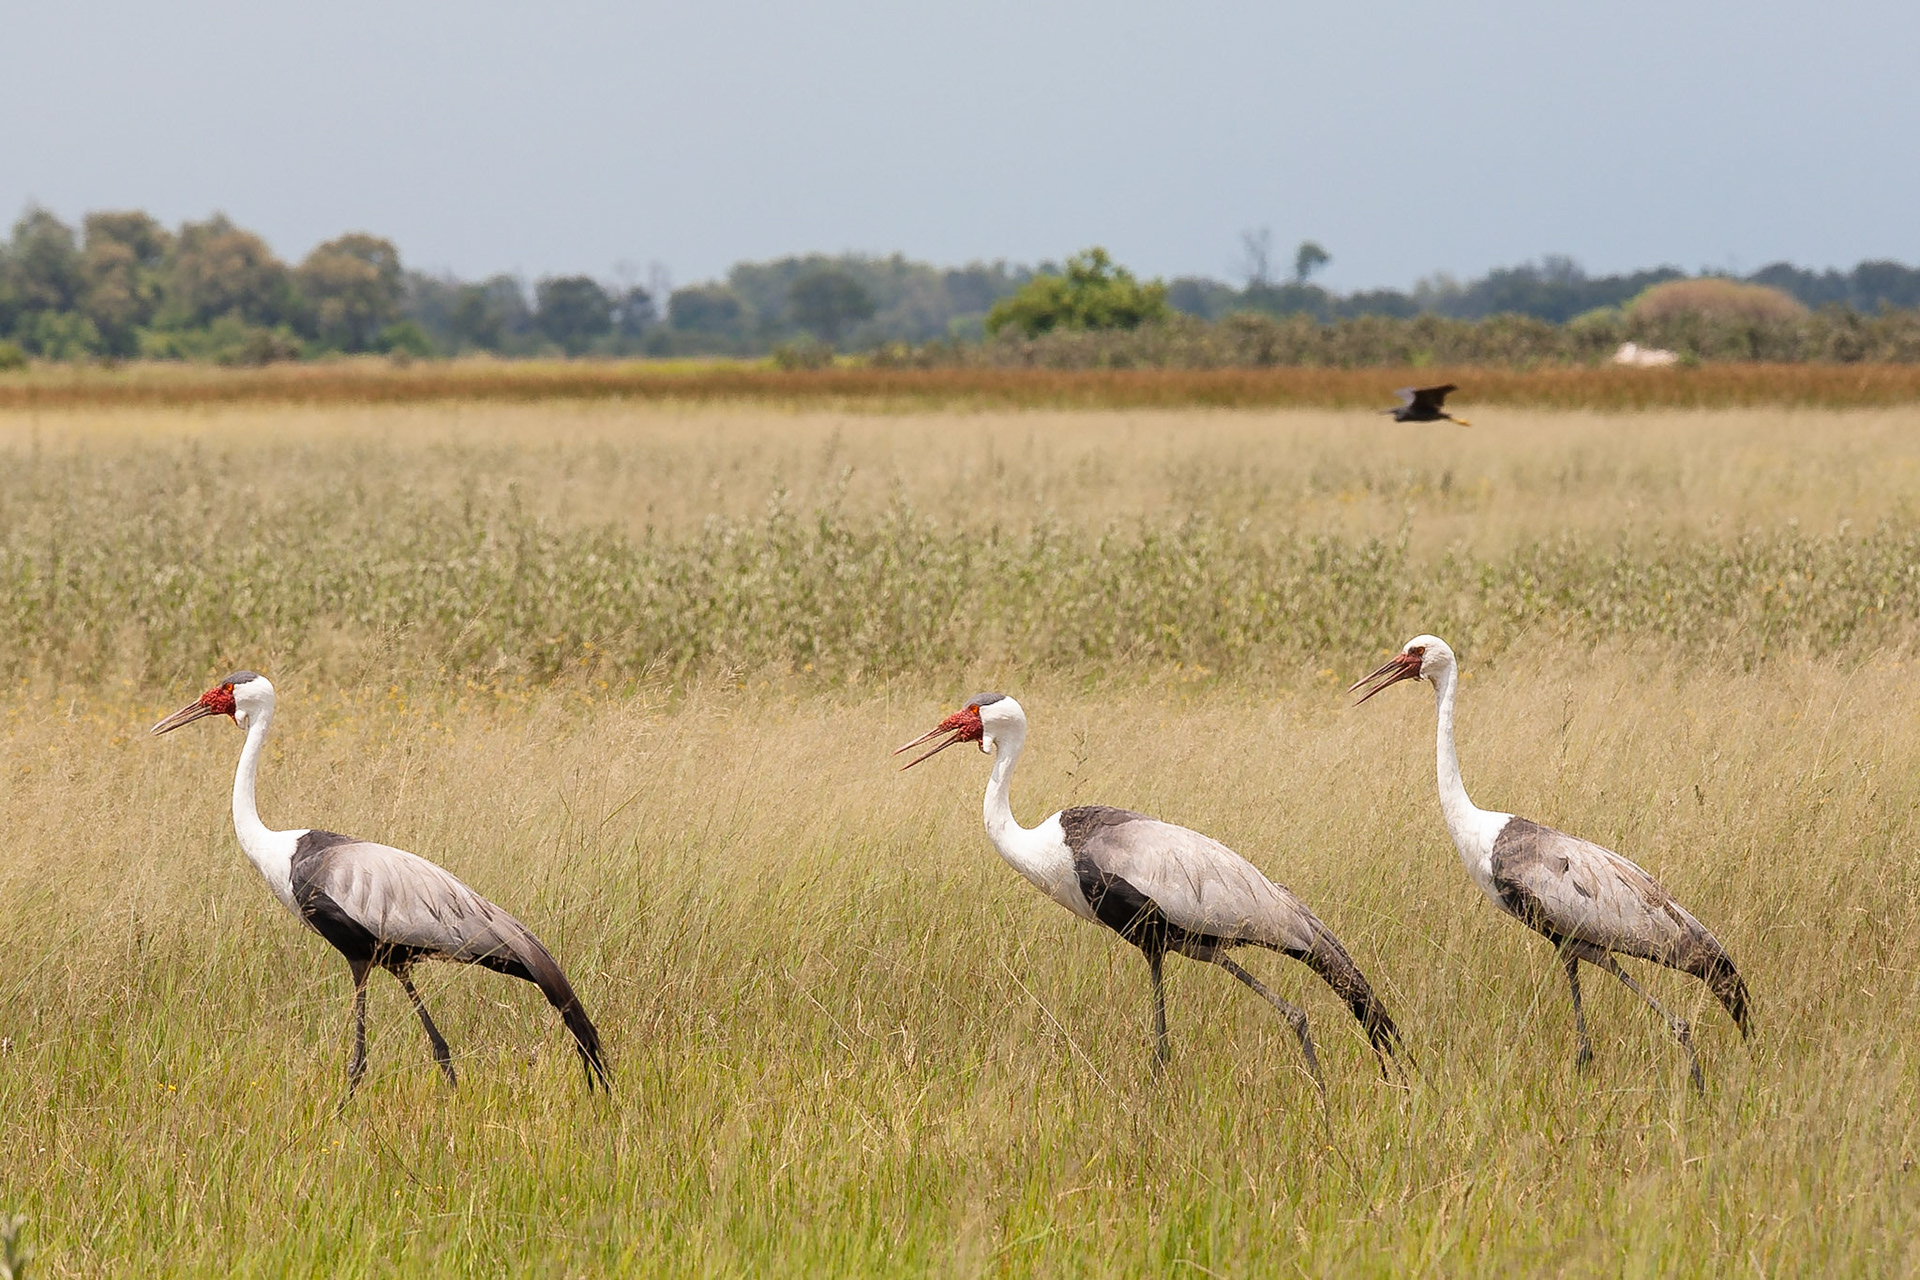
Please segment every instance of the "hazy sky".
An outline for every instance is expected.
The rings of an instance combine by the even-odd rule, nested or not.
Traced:
[[[171,224],[221,209],[292,258],[341,231],[364,228],[394,238],[408,264],[473,276],[497,272],[614,274],[618,263],[663,263],[677,283],[720,274],[731,261],[810,250],[899,252],[940,263],[1055,258],[1097,241],[1146,274],[1231,274],[1241,230],[1268,225],[1281,252],[1312,236],[1334,254],[1324,280],[1335,287],[1404,286],[1435,270],[1464,276],[1549,253],[1569,253],[1594,273],[1667,263],[1751,270],[1778,258],[1821,267],[1881,256],[1920,262],[1920,5],[1908,0],[1550,3],[1528,0],[1367,3],[918,3],[817,0],[813,5],[418,2],[288,4],[90,2],[7,6],[0,114],[0,214],[36,201],[71,219],[94,208],[144,207]]]

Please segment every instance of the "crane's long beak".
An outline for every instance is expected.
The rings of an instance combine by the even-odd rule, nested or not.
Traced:
[[[1461,427],[1470,427],[1473,425],[1470,421],[1456,417],[1452,417],[1451,420]]]
[[[901,766],[901,771],[908,769],[953,745],[965,740],[962,727],[949,725],[944,722],[928,732],[896,749],[892,754],[896,756],[921,745],[943,734],[951,735],[945,740]]]
[[[151,735],[158,736],[196,720],[215,713],[215,709],[197,700],[167,717],[152,727]]]
[[[981,741],[984,729],[977,707],[970,706],[945,718],[935,728],[898,748],[892,753],[896,756],[946,734],[953,735],[901,767],[902,771],[957,743]]]
[[[1353,705],[1360,705],[1385,688],[1404,680],[1419,678],[1422,658],[1418,656],[1402,652],[1366,677],[1350,686],[1348,693],[1354,693],[1365,688],[1366,692]]]

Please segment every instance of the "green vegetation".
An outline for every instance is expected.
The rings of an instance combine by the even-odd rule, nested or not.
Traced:
[[[1601,311],[1563,325],[1512,313],[1472,322],[1427,314],[1406,318],[1371,316],[1323,323],[1303,314],[1284,318],[1241,312],[1214,323],[1184,317],[1131,330],[1058,330],[1029,337],[1005,331],[987,343],[940,343],[880,350],[873,359],[883,366],[1087,369],[1212,369],[1286,367],[1379,368],[1465,367],[1523,369],[1545,366],[1590,366],[1607,361],[1624,341],[1674,350],[1690,361],[1859,364],[1920,362],[1920,311],[1887,311],[1871,316],[1831,307],[1820,312],[1767,320],[1693,310]]]
[[[407,269],[391,241],[353,232],[321,244],[296,265],[280,261],[261,237],[219,214],[169,230],[141,211],[87,213],[78,232],[46,210],[29,207],[0,248],[0,373],[29,356],[48,362],[179,360],[249,366],[346,354],[424,356],[605,357],[765,356],[776,352],[792,368],[822,364],[824,347],[928,363],[1150,364],[1373,363],[1485,360],[1524,366],[1603,359],[1603,339],[1669,346],[1700,360],[1911,361],[1920,271],[1884,260],[1820,274],[1774,263],[1743,282],[1708,274],[1689,279],[1675,267],[1593,278],[1564,256],[1497,270],[1465,284],[1440,275],[1406,290],[1380,289],[1338,295],[1311,281],[1333,256],[1309,239],[1294,251],[1291,279],[1274,280],[1268,232],[1246,233],[1243,288],[1200,276],[1142,283],[1100,249],[1032,268],[998,261],[944,269],[894,256],[809,254],[733,265],[724,278],[675,288],[657,263],[643,286],[627,265],[613,282],[578,273],[527,281],[505,274],[474,282]],[[1292,337],[1260,337],[1257,317],[1274,320]]]
[[[1070,257],[1062,274],[1043,273],[1034,277],[1011,296],[996,303],[985,320],[986,333],[993,336],[1010,329],[1030,338],[1055,331],[1072,332],[1138,329],[1143,324],[1163,322],[1171,317],[1166,287],[1161,281],[1139,282],[1128,270],[1115,264],[1105,250],[1097,246]]]
[[[0,485],[0,674],[111,668],[144,685],[171,671],[205,671],[259,651],[311,668],[346,638],[377,645],[419,669],[548,680],[584,661],[607,676],[680,680],[731,670],[809,670],[831,679],[873,679],[939,671],[957,658],[1066,669],[1175,664],[1246,676],[1317,660],[1358,663],[1387,636],[1426,626],[1489,653],[1540,630],[1593,642],[1642,639],[1712,648],[1735,640],[1821,652],[1859,652],[1898,641],[1920,623],[1920,526],[1901,521],[1846,534],[1793,529],[1643,543],[1575,535],[1534,538],[1500,555],[1414,555],[1405,536],[1354,538],[1278,530],[1253,536],[1201,514],[1100,528],[956,529],[902,504],[870,517],[776,505],[754,520],[715,519],[684,535],[559,527],[507,508],[488,514],[466,499],[426,500],[369,474],[313,475],[285,498],[247,492],[209,458],[156,458],[114,486],[84,485],[91,462],[42,460],[14,467]]]

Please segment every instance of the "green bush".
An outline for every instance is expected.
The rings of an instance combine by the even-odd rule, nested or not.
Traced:
[[[206,361],[233,366],[256,366],[301,358],[306,348],[301,340],[290,328],[251,325],[232,314],[221,316],[205,327],[142,330],[139,334],[139,353],[143,359]]]
[[[374,345],[375,349],[386,354],[417,358],[432,358],[436,353],[435,346],[423,327],[409,318],[386,325],[379,333]]]
[[[830,345],[808,337],[776,345],[771,352],[772,361],[777,368],[784,370],[813,370],[831,367],[834,357],[834,348]]]
[[[991,336],[1011,328],[1030,338],[1056,331],[1132,330],[1148,322],[1163,322],[1172,316],[1165,284],[1157,280],[1142,284],[1129,271],[1113,263],[1105,249],[1097,246],[1069,258],[1064,275],[1043,274],[1032,278],[1013,295],[996,302],[986,315],[985,330]]]
[[[100,334],[93,321],[75,312],[42,311],[29,316],[17,331],[25,346],[46,359],[58,361],[82,360],[105,349]]]
[[[11,341],[0,340],[0,372],[14,371],[26,368],[28,363],[27,356],[20,346]]]

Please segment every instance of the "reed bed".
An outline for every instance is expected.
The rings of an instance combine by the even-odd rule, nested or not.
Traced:
[[[580,398],[656,402],[751,402],[855,408],[887,413],[946,407],[1055,409],[1300,408],[1349,409],[1392,404],[1395,387],[1453,381],[1468,389],[1461,402],[1540,410],[1726,409],[1765,406],[1841,409],[1910,405],[1920,400],[1920,363],[1714,363],[1691,368],[1513,367],[1390,360],[1363,367],[946,367],[924,368],[845,365],[815,371],[743,362],[450,361],[399,365],[367,359],[231,370],[186,366],[51,369],[0,377],[0,410],[260,404],[389,405],[455,400],[531,403]]]
[[[319,485],[227,536],[190,511],[87,522],[18,520],[0,553],[0,675],[106,669],[141,683],[267,655],[279,666],[312,668],[377,653],[381,662],[464,678],[549,680],[574,669],[627,682],[773,670],[839,683],[951,674],[965,663],[987,661],[1005,668],[1102,671],[1189,667],[1231,677],[1270,675],[1301,664],[1355,661],[1408,630],[1440,629],[1487,653],[1544,633],[1592,643],[1642,640],[1695,647],[1854,653],[1903,644],[1920,628],[1920,526],[1886,523],[1859,533],[1783,529],[1716,540],[1554,538],[1524,543],[1497,559],[1450,551],[1432,562],[1413,556],[1409,539],[1247,534],[1206,518],[1088,531],[1043,523],[1022,532],[956,530],[902,507],[868,520],[775,507],[755,522],[715,519],[691,536],[630,539],[608,529],[569,530],[511,514],[484,520],[465,508],[420,504],[398,513],[361,502],[351,486]]]

